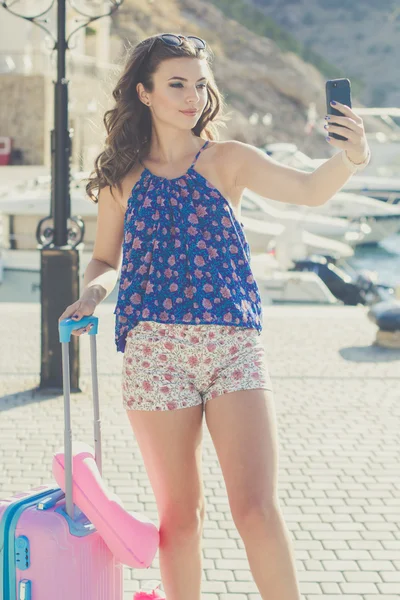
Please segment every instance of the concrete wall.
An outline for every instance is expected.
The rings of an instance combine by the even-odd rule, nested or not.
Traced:
[[[48,107],[46,100],[46,82],[44,77],[40,75],[2,74],[0,78],[0,136],[11,136],[14,141],[14,147],[23,150],[23,163],[29,165],[39,165],[44,164],[45,154],[45,124]]]
[[[50,133],[54,126],[54,89],[52,77],[46,75],[0,74],[0,136],[11,136],[14,141],[14,147],[23,150],[23,165],[46,165],[50,167]],[[102,147],[106,133],[102,121],[104,111],[112,105],[111,98],[112,81],[116,80],[105,70],[96,69],[94,74],[75,73],[69,76],[69,127],[74,130],[72,164],[76,170],[92,170],[93,162]]]

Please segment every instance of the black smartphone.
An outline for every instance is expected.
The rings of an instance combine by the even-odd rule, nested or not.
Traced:
[[[334,108],[330,103],[333,100],[341,103],[350,107],[352,107],[351,100],[351,86],[349,78],[343,78],[326,81],[326,96],[327,114],[330,115],[345,116],[341,112]],[[347,138],[335,133],[329,133],[329,136],[339,140],[349,140]],[[330,119],[329,122],[337,126],[344,127],[344,126],[334,122],[334,119]]]

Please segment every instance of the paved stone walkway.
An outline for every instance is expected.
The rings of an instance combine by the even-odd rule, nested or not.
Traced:
[[[400,351],[383,349],[373,346],[376,330],[362,307],[302,307],[266,306],[264,310],[264,341],[274,388],[279,431],[279,498],[292,538],[302,594],[308,600],[400,600]],[[4,496],[51,480],[51,453],[63,443],[63,396],[39,394],[35,389],[39,382],[40,358],[40,308],[38,304],[0,304],[0,334],[3,341],[0,362],[0,495]],[[96,310],[101,322],[98,343],[104,460],[104,476],[110,488],[122,498],[128,510],[143,512],[159,524],[153,493],[136,443],[121,405],[120,384],[122,356],[114,350],[112,306],[104,303]],[[259,600],[260,596],[252,579],[243,544],[232,521],[222,475],[208,430],[204,424],[203,460],[207,512],[203,541],[204,571],[202,589],[205,600]],[[92,443],[89,341],[86,335],[81,341],[81,386],[84,393],[72,396],[74,437]],[[125,570],[126,600],[147,580],[160,580],[158,553],[149,570]]]

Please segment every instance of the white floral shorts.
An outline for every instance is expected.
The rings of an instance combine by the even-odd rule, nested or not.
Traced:
[[[261,388],[273,391],[266,363],[265,350],[257,330],[238,326],[211,325],[165,324],[153,321],[139,321],[137,325],[128,332],[123,361],[122,385],[123,403],[125,410],[172,410],[195,406],[206,402],[210,399],[230,392],[249,389]]]

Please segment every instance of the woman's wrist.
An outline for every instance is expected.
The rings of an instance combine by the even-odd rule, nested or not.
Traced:
[[[100,304],[106,295],[106,290],[101,286],[96,284],[86,288],[81,295],[81,300],[86,300],[93,301],[96,305]]]
[[[365,158],[362,162],[356,163],[352,160],[351,160],[344,149],[342,152],[342,158],[344,163],[351,172],[355,173],[355,172],[363,170],[369,164],[371,156],[370,148],[368,146],[368,149],[367,154]]]

